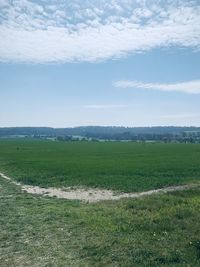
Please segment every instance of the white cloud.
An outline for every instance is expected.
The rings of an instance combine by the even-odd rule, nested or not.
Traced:
[[[200,49],[200,7],[197,1],[184,1],[158,0],[155,9],[155,1],[115,0],[109,2],[105,0],[91,1],[93,0],[83,1],[77,0],[72,2],[56,1],[42,1],[43,5],[26,0],[15,0],[0,11],[1,15],[0,22],[0,61],[7,62],[31,62],[36,63],[59,62],[86,61],[95,61],[104,60],[110,58],[117,58],[131,53],[135,53],[152,49],[156,47],[164,47],[174,45],[196,49]],[[0,4],[6,2],[1,0]]]
[[[116,87],[139,89],[157,90],[164,91],[172,91],[188,93],[193,94],[200,94],[200,80],[196,80],[184,82],[176,83],[147,83],[139,81],[134,81],[124,80],[120,80],[122,81],[117,81],[112,84]]]
[[[83,106],[84,108],[89,109],[111,109],[115,108],[113,109],[118,108],[124,108],[129,106],[127,105],[101,105],[97,104],[99,105],[87,105]]]

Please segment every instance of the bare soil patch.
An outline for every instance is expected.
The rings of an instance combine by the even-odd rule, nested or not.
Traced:
[[[106,190],[87,188],[89,189],[83,188],[61,188],[63,189],[55,188],[43,188],[36,186],[23,185],[23,184],[14,181],[14,180],[2,173],[0,173],[0,176],[5,179],[18,186],[21,186],[22,191],[32,194],[36,194],[45,196],[61,198],[61,199],[76,200],[92,203],[100,201],[113,200],[117,200],[125,198],[139,198],[144,196],[148,196],[159,193],[166,193],[176,191],[180,191],[193,188],[198,186],[198,184],[193,184],[174,186],[166,187],[164,188],[151,190],[142,192],[132,193],[118,193],[111,190]]]

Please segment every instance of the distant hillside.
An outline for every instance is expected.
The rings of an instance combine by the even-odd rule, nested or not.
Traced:
[[[0,137],[38,137],[52,137],[56,138],[60,137],[63,138],[67,136],[77,136],[87,138],[92,138],[108,140],[164,140],[188,140],[192,138],[196,141],[199,141],[200,137],[200,127],[175,127],[171,126],[163,127],[157,126],[159,127],[118,127],[88,126],[86,127],[62,128],[38,127],[8,127],[0,128]]]
[[[92,134],[116,134],[123,133],[127,132],[135,134],[165,134],[188,132],[200,132],[200,127],[181,127],[169,126],[163,127],[159,126],[153,127],[120,127],[112,126],[114,127],[106,126],[81,126],[83,127],[63,128],[40,127],[0,127],[0,136],[24,135],[47,135],[51,136],[68,135],[76,135],[85,136],[91,133]]]

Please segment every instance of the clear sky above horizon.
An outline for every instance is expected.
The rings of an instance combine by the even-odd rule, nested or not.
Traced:
[[[0,0],[0,127],[7,126],[43,126],[62,127],[92,125],[134,126],[176,125],[185,126],[200,126],[200,1],[166,0],[112,0],[108,1],[102,0],[47,1],[43,0],[39,1],[17,0],[10,2],[6,0]]]

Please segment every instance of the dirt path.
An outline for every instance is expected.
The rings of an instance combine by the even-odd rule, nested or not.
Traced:
[[[0,176],[5,179],[16,185],[21,187],[22,191],[32,194],[37,194],[46,196],[72,200],[78,200],[88,202],[90,203],[95,202],[106,200],[117,200],[125,198],[139,198],[145,196],[147,196],[159,193],[166,193],[176,191],[180,191],[192,188],[199,186],[198,184],[183,185],[166,187],[164,188],[152,190],[136,193],[124,193],[118,194],[113,191],[109,190],[92,189],[91,187],[90,189],[78,188],[74,189],[70,188],[65,188],[61,189],[55,188],[43,188],[36,186],[23,185],[23,184],[16,182],[12,179],[4,174],[0,172]]]

